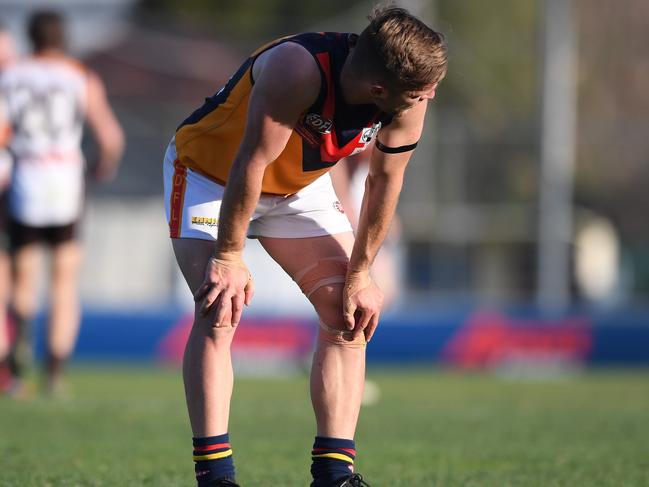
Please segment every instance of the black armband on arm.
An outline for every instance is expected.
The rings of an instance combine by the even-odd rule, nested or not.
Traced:
[[[417,147],[418,142],[413,143],[413,144],[396,147],[390,147],[386,146],[376,139],[376,148],[384,153],[393,154],[411,151]]]

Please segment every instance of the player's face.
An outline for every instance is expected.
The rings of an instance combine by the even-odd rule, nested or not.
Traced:
[[[384,112],[397,115],[404,113],[418,104],[426,100],[433,99],[435,95],[437,84],[431,84],[425,86],[420,89],[412,90],[399,90],[387,88],[380,86],[372,87],[373,91],[374,103]]]

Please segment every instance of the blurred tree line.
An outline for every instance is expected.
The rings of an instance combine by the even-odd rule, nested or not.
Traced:
[[[578,202],[597,210],[611,219],[619,231],[633,271],[636,290],[649,297],[649,192],[646,185],[649,180],[649,36],[649,3],[645,0],[627,0],[623,3],[612,0],[579,0],[580,57],[578,169],[576,183]]]
[[[455,190],[458,194],[446,196],[451,202],[460,200],[472,203],[526,202],[536,198],[536,160],[539,120],[536,114],[538,107],[538,71],[539,7],[537,1],[499,0],[497,12],[492,2],[459,2],[451,0],[439,0],[437,4],[437,27],[447,36],[450,52],[449,74],[440,89],[440,94],[436,102],[440,111],[441,131],[458,132],[462,134],[459,138],[446,134],[464,144],[464,159],[466,163],[461,186]],[[442,199],[451,186],[443,185],[439,188]],[[445,144],[443,136],[439,143]]]
[[[171,22],[180,29],[190,26],[192,31],[200,35],[209,35],[227,39],[233,42],[246,44],[299,32],[305,26],[311,25],[325,18],[330,17],[349,7],[350,0],[306,1],[299,2],[292,0],[141,0],[137,9],[140,19],[146,22],[157,23],[161,21],[167,24]]]

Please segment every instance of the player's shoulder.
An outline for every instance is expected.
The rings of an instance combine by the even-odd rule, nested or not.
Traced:
[[[332,49],[339,44],[346,44],[353,41],[350,36],[354,36],[354,34],[339,32],[306,32],[287,37],[287,40],[300,44],[307,48],[308,50],[318,52]]]
[[[7,65],[0,71],[0,77],[7,79],[12,76],[24,69],[25,65],[25,61],[22,59],[18,59]]]
[[[86,78],[92,75],[92,70],[80,60],[68,55],[38,55],[38,54],[23,58],[12,65],[12,72],[19,73],[27,75],[44,71],[49,72],[53,71],[83,78]]]
[[[69,68],[77,71],[85,75],[91,75],[92,71],[85,63],[78,59],[70,56],[67,56],[62,59],[62,62],[66,64]]]
[[[263,94],[266,101],[265,105],[281,111],[291,109],[301,111],[306,109],[314,103],[320,93],[322,80],[319,69],[312,55],[300,45],[294,43],[286,42],[275,46],[261,54],[255,61],[252,76],[254,84],[253,90],[258,94]]]
[[[25,78],[29,79],[30,73],[34,69],[30,69],[30,63],[25,59],[19,59],[4,68],[0,73],[0,85],[5,88],[21,83]],[[33,74],[30,78],[34,78]]]
[[[265,57],[267,59],[272,59],[277,63],[285,63],[287,68],[307,65],[311,64],[306,61],[312,60],[313,56],[309,50],[301,43],[294,41],[292,37],[283,42],[279,43],[266,51],[259,56],[260,60]]]
[[[95,90],[95,86],[102,84],[97,74],[82,62],[75,58],[68,56],[27,56],[14,62],[0,73],[0,88],[4,92],[8,92],[19,86],[43,86],[43,82],[63,84],[71,90],[75,90],[79,93],[83,93],[88,90]]]
[[[320,74],[318,66],[312,54],[306,47],[299,43],[287,41],[277,45],[260,54],[255,62],[253,74],[253,79],[258,79],[262,76],[278,78],[289,84],[294,84],[303,85],[320,83]]]
[[[89,77],[93,75],[92,70],[88,66],[78,59],[68,55],[63,55],[65,56],[56,57],[55,61],[59,66],[72,72],[82,77]]]

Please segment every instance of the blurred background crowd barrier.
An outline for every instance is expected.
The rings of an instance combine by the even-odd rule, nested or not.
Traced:
[[[409,168],[399,212],[402,221],[401,294],[368,351],[370,360],[442,362],[468,367],[547,364],[571,366],[586,363],[649,363],[649,191],[645,188],[649,175],[649,3],[644,0],[498,0],[494,1],[412,0],[400,2],[446,35],[450,48],[450,69],[430,110],[424,135]],[[33,7],[57,7],[67,16],[72,52],[100,74],[127,137],[126,153],[117,181],[104,187],[90,185],[83,230],[86,257],[81,290],[85,311],[77,358],[177,361],[192,301],[173,261],[162,205],[161,163],[164,150],[178,123],[221,86],[257,45],[282,35],[313,30],[360,31],[373,3],[364,1],[297,2],[293,0],[188,1],[172,0],[68,0],[62,1],[0,0],[0,18],[25,53],[24,22]],[[260,350],[266,350],[265,363],[298,365],[310,347],[313,330],[309,307],[296,288],[251,240],[245,252],[259,289],[238,337],[240,363],[253,367]]]

